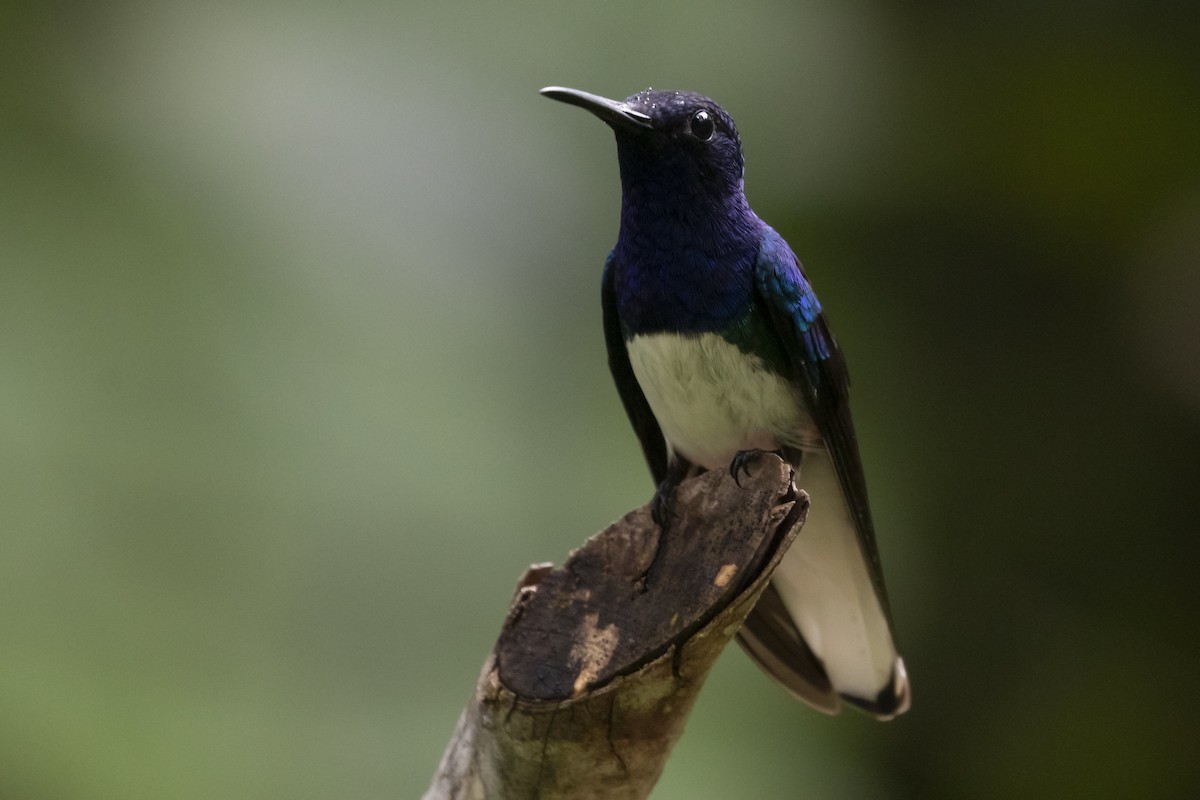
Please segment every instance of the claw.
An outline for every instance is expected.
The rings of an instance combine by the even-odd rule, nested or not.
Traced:
[[[664,485],[657,489],[650,503],[650,509],[652,520],[661,528],[665,528],[670,518],[676,516],[672,509],[672,499],[673,489]]]
[[[743,474],[747,477],[751,476],[749,465],[750,462],[756,459],[764,452],[760,449],[751,449],[737,452],[731,462],[729,470],[732,477],[739,488],[743,488],[741,483],[739,474]]]
[[[672,508],[674,492],[679,483],[685,478],[692,465],[685,460],[679,459],[673,461],[662,481],[658,484],[650,504],[650,508],[652,519],[662,530],[666,528],[670,518],[677,517]]]
[[[786,461],[786,457],[782,450],[767,451],[758,448],[738,451],[733,458],[730,465],[730,474],[740,488],[744,488],[740,482],[740,474],[751,478],[750,463],[756,460],[765,453],[773,453]]]
[[[650,504],[650,511],[652,519],[659,528],[655,552],[645,570],[640,573],[633,581],[634,589],[636,594],[644,594],[648,589],[651,575],[661,560],[669,534],[670,520],[677,516],[672,509],[672,502],[675,484],[668,480],[664,480],[656,490]]]

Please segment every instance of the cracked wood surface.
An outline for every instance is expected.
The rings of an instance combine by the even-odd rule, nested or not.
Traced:
[[[802,525],[808,498],[793,487],[790,468],[774,455],[761,456],[740,488],[725,471],[711,471],[683,483],[676,493],[669,530],[661,542],[647,506],[633,511],[571,553],[561,568],[535,564],[522,577],[499,638],[482,671],[475,693],[462,715],[424,800],[519,800],[525,798],[644,798],[656,782],[711,665],[735,634]]]

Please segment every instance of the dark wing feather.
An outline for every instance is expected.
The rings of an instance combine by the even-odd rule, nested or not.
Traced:
[[[840,709],[839,697],[833,688],[823,666],[801,635],[774,585],[770,582],[757,602],[738,633],[738,641],[763,670],[778,681],[800,700],[825,713],[836,714]]]
[[[610,253],[606,261],[602,282],[602,303],[603,323],[610,370],[628,417],[642,446],[643,452],[656,486],[662,483],[668,473],[668,453],[664,437],[636,378],[629,360],[619,316],[615,288],[615,274],[618,268],[615,253]]]
[[[834,463],[841,486],[853,515],[859,540],[868,564],[876,594],[890,622],[890,614],[868,501],[866,485],[848,400],[849,376],[845,360],[800,263],[784,240],[773,230],[767,227],[756,264],[756,282],[759,299],[767,307],[775,331],[782,342],[795,378],[802,390],[810,412]]]

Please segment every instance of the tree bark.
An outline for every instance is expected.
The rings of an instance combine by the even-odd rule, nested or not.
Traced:
[[[790,468],[774,455],[763,455],[738,485],[725,471],[711,471],[683,483],[675,493],[667,533],[661,537],[647,506],[633,511],[571,553],[562,568],[535,564],[522,577],[497,643],[485,663],[473,697],[462,714],[425,800],[621,799],[646,797],[658,778],[711,665],[737,631],[804,522],[808,497],[795,489]]]

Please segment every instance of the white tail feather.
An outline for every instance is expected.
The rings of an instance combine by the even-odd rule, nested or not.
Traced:
[[[809,493],[812,502],[808,517],[799,537],[772,577],[783,602],[814,653],[821,659],[833,687],[838,693],[872,702],[904,670],[898,659],[886,616],[876,595],[857,535],[831,460],[824,453],[807,452],[796,484]]]

